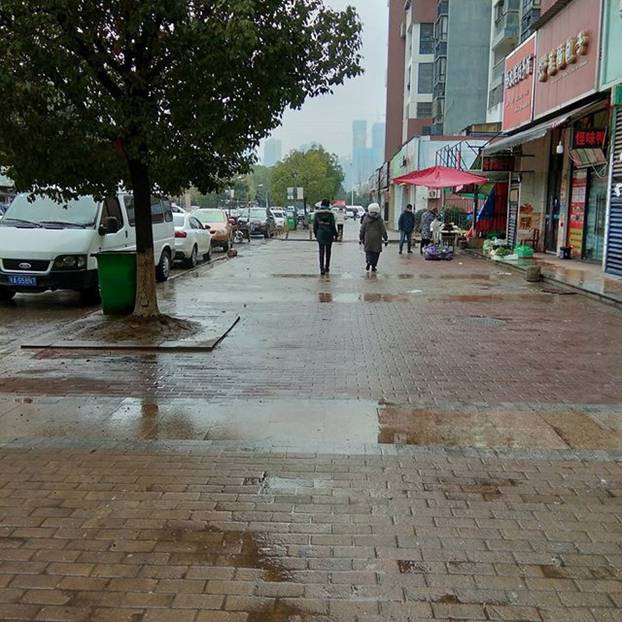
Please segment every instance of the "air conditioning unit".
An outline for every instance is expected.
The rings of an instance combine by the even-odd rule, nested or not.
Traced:
[[[440,189],[428,189],[428,199],[438,199],[441,197],[441,193]]]

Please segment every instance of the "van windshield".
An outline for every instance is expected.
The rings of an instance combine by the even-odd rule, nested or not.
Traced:
[[[30,202],[27,194],[20,194],[14,199],[1,222],[0,226],[13,227],[82,228],[94,227],[97,219],[98,209],[98,204],[92,196],[82,196],[77,199],[65,202],[57,202],[47,196],[41,195],[36,195],[35,200]]]

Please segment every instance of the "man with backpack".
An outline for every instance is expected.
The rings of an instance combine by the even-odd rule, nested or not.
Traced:
[[[335,217],[330,208],[330,201],[327,199],[322,200],[320,209],[315,212],[313,223],[313,231],[319,245],[319,253],[320,269],[321,275],[327,275],[330,271],[330,266],[332,246],[333,241],[337,238],[338,234],[335,221]]]

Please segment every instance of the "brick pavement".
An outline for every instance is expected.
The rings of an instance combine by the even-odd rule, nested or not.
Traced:
[[[521,620],[526,621],[619,620],[622,601],[621,466],[613,463],[416,453],[399,457],[197,451],[193,452],[83,449],[21,449],[0,447],[0,620],[81,621],[296,621]]]
[[[331,280],[320,280],[315,273],[315,248],[303,242],[274,242],[244,250],[239,259],[180,278],[161,289],[164,309],[195,314],[237,310],[244,319],[212,355],[19,352],[10,338],[0,363],[0,620],[174,622],[357,622],[435,620],[595,621],[622,620],[622,549],[620,379],[622,316],[619,311],[580,297],[546,292],[489,263],[466,257],[447,265],[386,253],[377,279],[362,275],[358,246],[347,243],[336,249]],[[507,438],[502,451],[432,450],[402,443],[496,446],[499,436],[516,427],[524,432],[518,451]],[[183,438],[217,438],[213,441],[178,442]]]
[[[209,314],[224,310],[240,313],[242,321],[211,356],[169,355],[45,352],[19,352],[0,360],[1,392],[26,395],[87,395],[209,398],[215,400],[278,398],[361,399],[405,404],[424,401],[532,402],[566,404],[618,404],[620,400],[622,341],[614,337],[622,332],[622,312],[578,296],[552,295],[493,264],[465,256],[452,263],[423,262],[419,256],[398,258],[393,246],[383,255],[379,277],[367,279],[361,265],[361,254],[356,244],[346,243],[336,249],[331,280],[320,280],[316,272],[315,245],[303,242],[275,241],[240,251],[242,256],[213,270],[202,269],[161,288],[163,307],[176,313]]]

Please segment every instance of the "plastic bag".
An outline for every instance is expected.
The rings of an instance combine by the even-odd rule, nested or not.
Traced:
[[[523,244],[515,246],[514,253],[520,258],[529,258],[534,256],[534,252],[532,248],[526,245]]]

